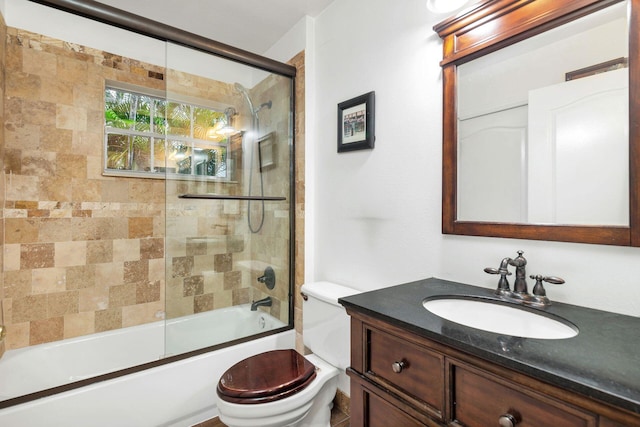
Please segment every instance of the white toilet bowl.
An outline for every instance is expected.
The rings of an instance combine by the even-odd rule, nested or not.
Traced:
[[[286,426],[305,427],[329,427],[332,402],[337,390],[337,377],[340,370],[312,354],[304,357],[316,367],[316,377],[302,390],[288,397],[271,402],[251,404],[230,403],[217,396],[217,404],[221,421],[230,427],[282,427]]]
[[[350,320],[344,309],[338,302],[339,298],[357,293],[354,289],[328,282],[319,282],[302,285],[303,307],[303,332],[304,344],[314,353],[303,357],[292,350],[277,350],[250,357],[241,361],[226,371],[218,383],[217,400],[220,419],[230,427],[329,427],[332,402],[336,393],[339,373],[348,367],[350,360],[349,352],[350,340]]]

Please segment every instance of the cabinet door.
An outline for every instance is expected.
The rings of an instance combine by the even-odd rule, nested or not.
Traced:
[[[431,420],[401,400],[381,390],[352,371],[348,372],[351,378],[350,425],[354,427],[439,427],[442,425]]]
[[[504,380],[468,366],[453,365],[451,369],[453,388],[453,401],[451,407],[452,420],[467,427],[478,427],[497,426],[501,417],[506,416],[512,416],[517,427],[596,427],[596,417],[592,414],[530,390],[518,384],[512,384]]]
[[[367,378],[380,385],[393,391],[434,417],[442,420],[444,404],[444,357],[440,354],[403,338],[394,336],[386,332],[373,328],[367,327],[366,337],[367,336],[364,368],[364,374]]]

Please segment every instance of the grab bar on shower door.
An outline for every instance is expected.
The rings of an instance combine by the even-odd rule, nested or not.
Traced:
[[[255,196],[248,196],[222,195],[205,193],[203,194],[182,194],[177,197],[187,199],[203,199],[226,200],[242,200],[265,201],[285,201],[286,197]]]

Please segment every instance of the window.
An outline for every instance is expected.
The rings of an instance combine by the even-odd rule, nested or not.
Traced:
[[[165,99],[131,91],[108,86],[105,91],[105,173],[113,175],[153,177],[176,176],[199,176],[214,179],[229,180],[231,173],[228,160],[228,137],[218,132],[228,122],[228,116],[223,112],[201,106]]]

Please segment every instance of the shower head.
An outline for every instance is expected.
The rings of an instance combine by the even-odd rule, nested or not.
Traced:
[[[239,83],[234,83],[234,88],[243,95],[249,107],[252,114],[256,114],[254,109],[253,104],[245,87]]]
[[[271,109],[272,105],[272,101],[270,100],[267,102],[263,103],[258,107],[255,110],[256,113],[263,109],[264,108]]]

